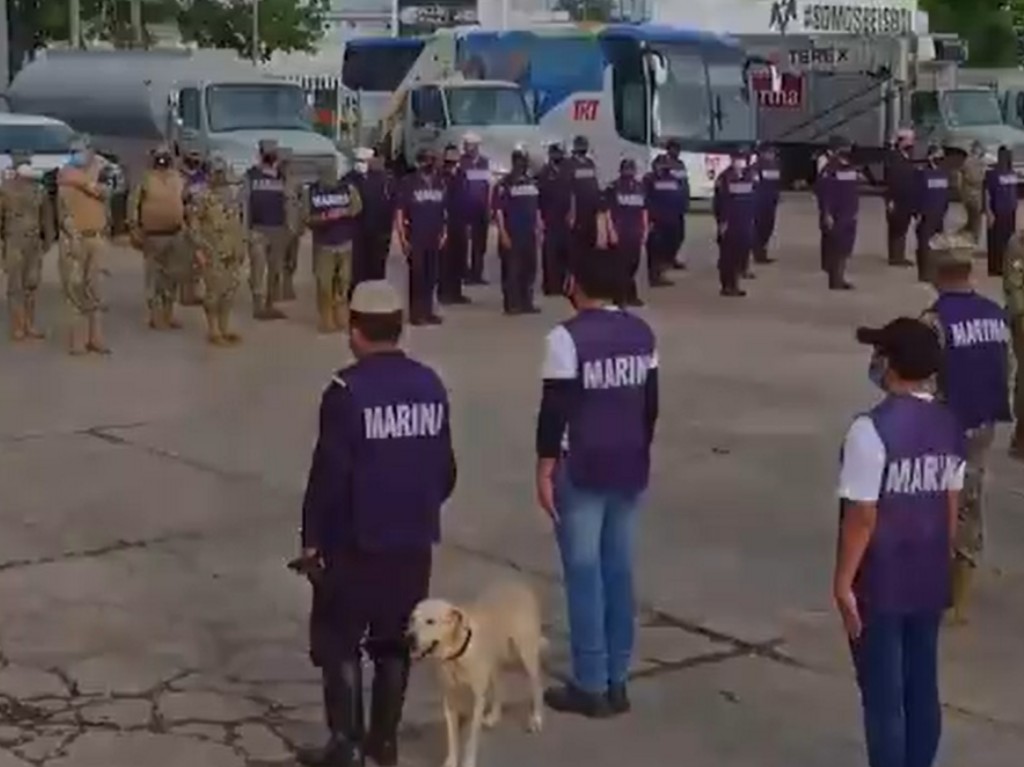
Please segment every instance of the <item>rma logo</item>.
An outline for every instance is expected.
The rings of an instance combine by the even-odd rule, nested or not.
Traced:
[[[784,35],[787,31],[790,23],[797,20],[797,0],[773,0],[771,8],[769,26],[770,29],[775,29]]]

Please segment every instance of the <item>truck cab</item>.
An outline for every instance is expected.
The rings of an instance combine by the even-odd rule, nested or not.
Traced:
[[[911,116],[918,142],[922,148],[930,144],[939,144],[946,152],[951,166],[955,169],[967,154],[975,141],[982,143],[989,161],[994,161],[998,148],[1004,144],[1013,151],[1015,171],[1024,178],[1024,131],[1007,123],[995,89],[971,86],[959,86],[950,88],[914,91],[911,98]]]
[[[426,147],[440,154],[447,144],[461,145],[463,136],[469,131],[481,136],[481,152],[489,156],[499,173],[506,172],[511,152],[517,147],[525,148],[536,162],[544,158],[543,143],[533,112],[523,92],[515,83],[501,81],[456,79],[415,85],[402,95],[385,132],[389,136],[392,160],[411,168],[418,152]]]

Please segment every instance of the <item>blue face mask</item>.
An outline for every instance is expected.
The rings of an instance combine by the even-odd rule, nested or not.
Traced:
[[[868,375],[869,379],[875,386],[884,391],[885,389],[885,375],[887,368],[885,358],[875,353],[871,359],[869,366]]]
[[[86,153],[77,150],[76,152],[72,153],[69,159],[69,164],[75,167],[84,167],[87,163]]]

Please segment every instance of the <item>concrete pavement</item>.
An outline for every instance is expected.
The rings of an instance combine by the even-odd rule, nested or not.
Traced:
[[[183,332],[156,334],[144,329],[141,257],[121,250],[112,255],[106,288],[112,358],[66,359],[55,340],[0,352],[0,767],[177,767],[293,764],[294,746],[322,736],[317,678],[304,653],[308,586],[283,568],[295,551],[299,507],[314,436],[319,394],[345,356],[343,339],[316,337],[308,260],[300,267],[305,281],[289,321],[254,326],[243,294],[237,312],[246,343],[240,350],[210,350],[203,341],[199,312],[188,313]],[[857,696],[829,592],[837,507],[832,496],[840,439],[852,415],[873,401],[865,353],[851,338],[855,325],[918,312],[931,298],[910,271],[885,268],[879,201],[866,200],[850,295],[829,293],[817,266],[815,215],[807,197],[790,197],[783,204],[774,266],[761,268],[744,302],[718,298],[708,217],[693,217],[689,270],[644,310],[659,331],[663,401],[653,485],[642,522],[638,551],[642,616],[631,716],[597,724],[551,714],[541,736],[525,733],[525,707],[512,706],[503,724],[483,740],[481,767],[578,764],[719,767],[859,767],[864,764]],[[532,501],[533,429],[543,335],[569,311],[563,301],[546,301],[543,316],[501,318],[496,287],[475,291],[476,305],[450,310],[445,327],[412,331],[410,350],[440,367],[451,390],[461,480],[447,513],[432,591],[455,599],[470,597],[487,580],[518,572],[542,594],[552,647],[547,665],[554,678],[566,669],[564,614],[551,531]],[[1012,767],[1024,754],[1024,603],[1024,466],[1006,460],[1001,439],[989,496],[989,551],[971,626],[946,632],[943,663],[946,733],[939,767]],[[416,670],[403,733],[403,765],[437,765],[444,756],[436,687],[428,669]],[[51,257],[41,311],[46,321],[57,314],[55,266]]]

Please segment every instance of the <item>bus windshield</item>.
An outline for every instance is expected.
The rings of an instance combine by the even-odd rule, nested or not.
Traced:
[[[652,107],[652,130],[655,140],[661,142],[667,139],[718,141],[751,141],[754,137],[754,118],[745,81],[743,53],[739,52],[713,50],[697,44],[657,44],[650,46],[664,70],[663,83],[655,84]]]
[[[525,125],[533,124],[533,120],[520,89],[504,86],[476,86],[472,87],[448,89],[445,93],[451,125],[474,126]]]
[[[342,69],[342,82],[345,87],[353,91],[390,92],[397,90],[423,50],[425,44],[423,40],[400,39],[395,41],[390,40],[364,44],[348,43],[345,48]]]
[[[257,129],[282,129],[311,130],[311,123],[308,117],[308,109],[303,91],[299,86],[282,84],[255,84],[251,85],[222,85],[212,86],[207,89],[207,108],[211,130],[216,132]]]

